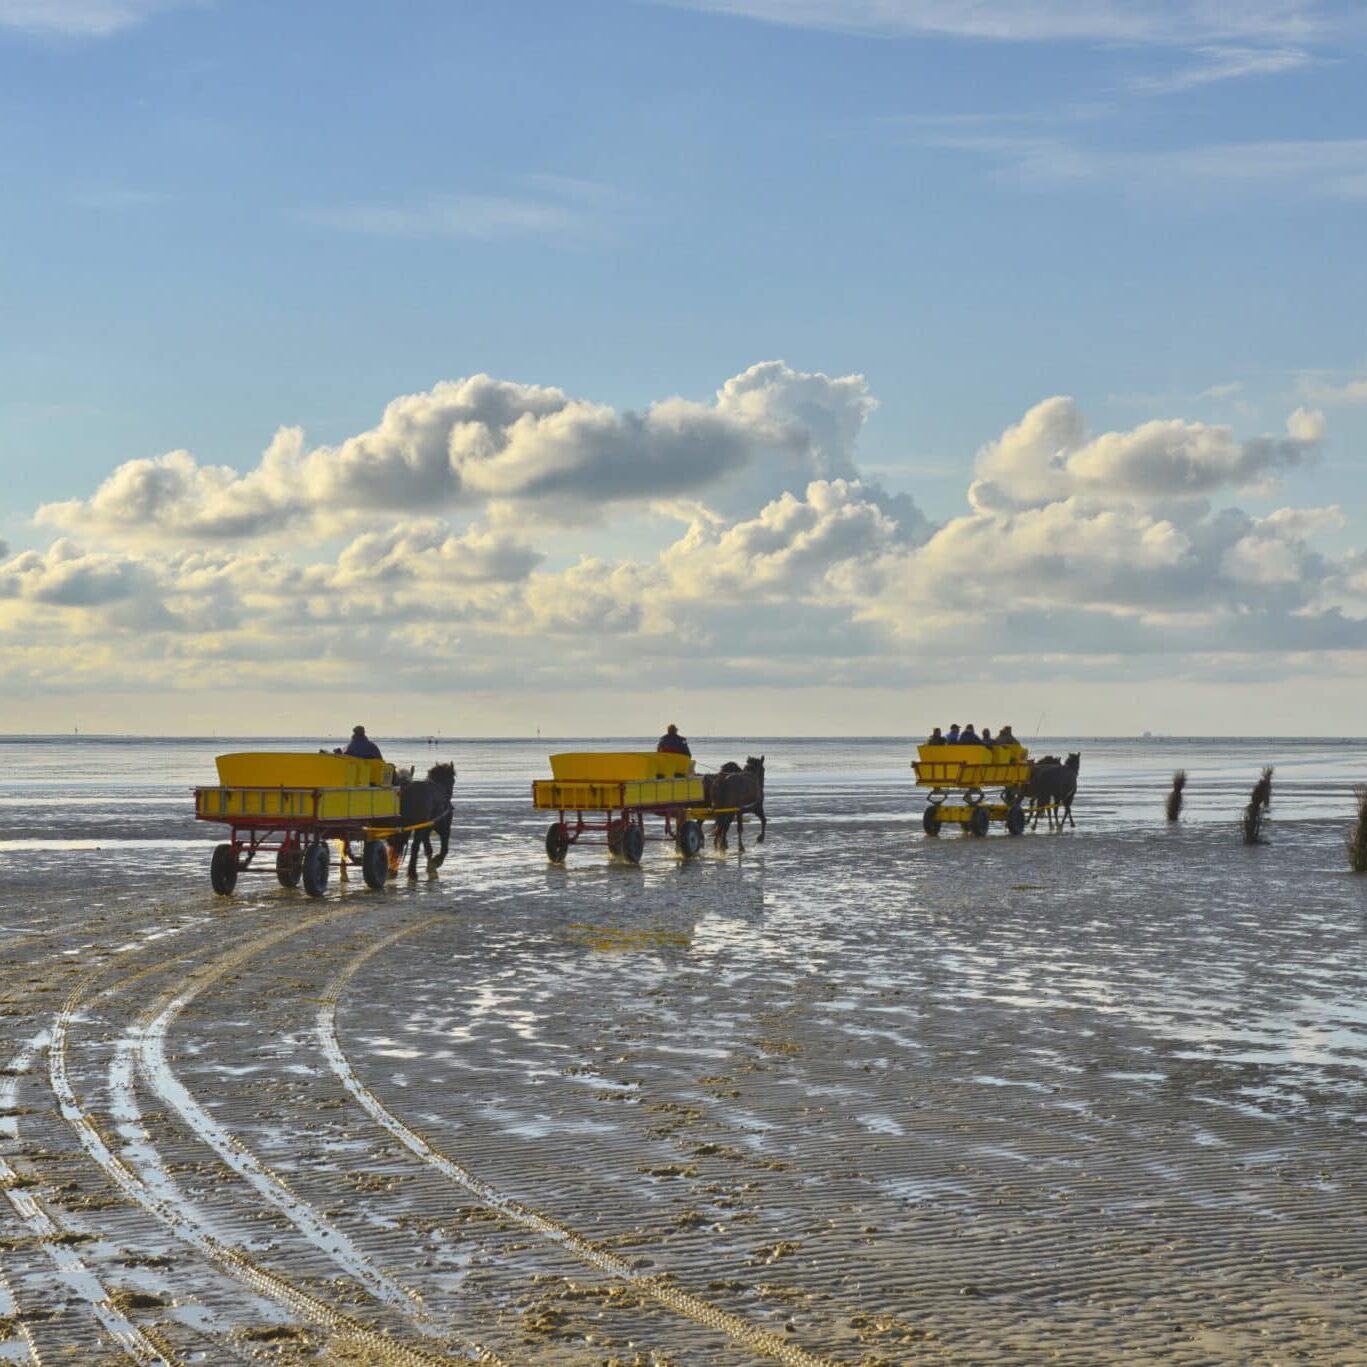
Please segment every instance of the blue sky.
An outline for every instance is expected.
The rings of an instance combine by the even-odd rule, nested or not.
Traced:
[[[1360,253],[1367,202],[1363,23],[1352,6],[1279,0],[1234,7],[1177,0],[964,5],[953,0],[722,0],[693,4],[576,0],[392,4],[0,0],[0,141],[6,184],[0,269],[0,533],[11,555],[45,554],[60,533],[89,555],[123,556],[122,581],[157,576],[166,610],[166,560],[194,543],[76,517],[33,519],[43,505],[87,500],[115,468],[185,448],[200,465],[252,470],[282,424],[329,448],[375,426],[390,400],[470,375],[559,390],[623,416],[677,396],[704,406],[729,378],[781,357],[796,375],[862,376],[878,407],[861,414],[857,443],[765,489],[801,496],[808,475],[860,475],[887,500],[910,495],[931,528],[963,515],[979,451],[1050,396],[1072,395],[1091,433],[1131,432],[1152,419],[1229,427],[1238,442],[1281,432],[1298,407],[1324,415],[1304,454],[1207,492],[1212,513],[1228,503],[1257,518],[1281,507],[1340,507],[1305,544],[1340,561],[1313,598],[1276,611],[1344,613],[1367,507],[1359,450],[1367,429],[1367,279]],[[390,516],[441,513],[458,536],[474,524],[523,525],[545,572],[590,555],[619,568],[666,551],[679,532],[655,499],[678,496],[677,481],[616,504],[611,516],[415,503],[315,530],[308,551],[275,520],[273,554],[320,566]],[[30,644],[26,665],[0,682],[27,718],[55,723],[43,661],[82,640],[119,656],[115,600],[60,602],[12,571],[9,628]],[[189,725],[201,679],[165,662],[183,651],[167,643],[147,675]],[[894,699],[931,643],[913,644],[875,648]],[[838,567],[774,611],[831,610]],[[32,634],[32,602],[72,609],[67,641]],[[1263,651],[1292,696],[1298,665],[1274,629]],[[818,663],[787,686],[839,692],[851,679]],[[846,603],[841,623],[876,632],[863,608],[888,584]],[[136,699],[137,684],[114,672],[83,686]],[[378,680],[339,666],[335,687],[382,692]],[[522,716],[475,711],[493,730]],[[479,691],[455,663],[450,687]],[[1067,631],[1052,647],[1064,656],[1080,645]],[[721,510],[737,526],[762,508]],[[182,602],[167,633],[190,631]],[[1187,649],[1163,645],[1166,672]]]

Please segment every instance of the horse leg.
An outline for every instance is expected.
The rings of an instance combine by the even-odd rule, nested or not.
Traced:
[[[767,822],[762,801],[756,808],[755,812],[761,824],[761,828],[756,843],[764,843],[767,827]]]
[[[737,848],[739,853],[744,851],[743,829],[744,827],[744,813],[737,813],[736,820],[736,825],[738,840]]]
[[[429,871],[434,872],[441,867],[446,858],[449,848],[451,825],[451,820],[449,816],[443,821],[438,824],[437,829],[440,839],[440,852],[433,858],[429,847]]]

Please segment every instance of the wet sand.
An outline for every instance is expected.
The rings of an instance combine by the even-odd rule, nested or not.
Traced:
[[[768,843],[686,864],[654,846],[638,870],[577,850],[564,870],[544,865],[534,822],[514,799],[465,812],[456,852],[439,878],[368,894],[357,879],[315,903],[258,878],[227,902],[209,894],[199,847],[132,874],[91,859],[79,885],[42,852],[7,863],[0,947],[0,1362],[501,1362],[509,1364],[1344,1363],[1366,1362],[1367,1164],[1361,1140],[1367,1029],[1367,890],[1342,872],[1338,827],[1278,819],[1268,848],[1243,850],[1230,822],[1162,826],[1156,788],[1133,810],[1097,776],[1075,834],[926,842],[906,781],[781,783]]]

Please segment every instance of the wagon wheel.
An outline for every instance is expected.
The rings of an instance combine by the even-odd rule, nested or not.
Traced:
[[[285,888],[294,888],[298,886],[303,872],[303,855],[297,843],[293,839],[278,851],[276,857],[276,872],[279,883]]]
[[[641,826],[633,822],[627,825],[623,832],[622,839],[622,854],[631,864],[639,864],[643,853],[644,845],[644,834]]]
[[[611,855],[616,856],[622,853],[622,836],[625,823],[620,820],[613,819],[608,822],[606,830],[607,844]]]
[[[210,877],[213,890],[220,895],[230,895],[235,887],[238,875],[237,852],[231,843],[222,843],[215,847],[211,860]]]
[[[1005,823],[1008,834],[1012,836],[1019,836],[1024,832],[1027,822],[1026,812],[1021,802],[1015,802],[1008,810],[1005,819]]]
[[[367,887],[376,890],[383,888],[387,880],[389,871],[389,851],[386,842],[379,840],[368,840],[364,843],[361,862],[363,879]]]
[[[990,816],[986,808],[979,806],[974,806],[970,815],[968,826],[969,832],[976,837],[984,837],[988,835],[990,827]]]
[[[690,820],[686,820],[680,823],[676,839],[677,847],[684,858],[691,858],[695,856],[701,851],[703,843],[703,832],[701,822]]]
[[[546,832],[545,843],[546,853],[551,862],[559,864],[564,862],[568,850],[569,842],[568,833],[563,823],[556,822],[551,824]]]
[[[305,892],[312,897],[321,897],[326,890],[329,878],[330,856],[327,844],[321,841],[317,841],[306,848],[303,856],[302,879]]]
[[[938,836],[942,824],[936,810],[937,804],[925,807],[923,814],[923,828],[927,836]]]

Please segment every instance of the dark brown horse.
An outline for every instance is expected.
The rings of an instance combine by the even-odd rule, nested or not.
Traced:
[[[764,809],[765,757],[749,756],[743,769],[734,762],[725,763],[716,775],[709,776],[705,781],[706,804],[717,811],[714,827],[714,846],[723,850],[728,847],[728,833],[734,820],[736,826],[739,850],[744,850],[743,823],[745,813],[752,812],[759,817],[761,827],[756,843],[763,843],[767,828],[767,820]]]
[[[1028,793],[1033,809],[1032,829],[1036,829],[1041,811],[1046,813],[1050,828],[1062,829],[1065,823],[1076,828],[1071,809],[1077,790],[1080,765],[1080,752],[1071,752],[1061,765],[1053,756],[1032,764]]]
[[[409,879],[417,878],[417,861],[420,848],[426,852],[429,872],[440,868],[448,853],[453,815],[452,802],[456,772],[454,765],[448,762],[438,764],[429,769],[426,779],[418,780],[409,779],[400,782],[400,824],[406,827],[421,826],[419,830],[390,837],[389,844],[397,859],[401,858],[411,839],[412,847],[408,872]],[[440,852],[434,856],[431,839],[434,830],[440,838]]]

